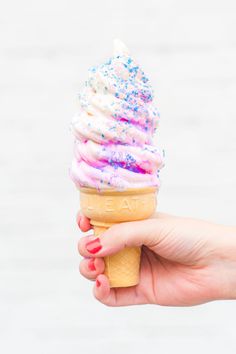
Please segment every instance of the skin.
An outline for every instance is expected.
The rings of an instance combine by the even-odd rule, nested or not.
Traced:
[[[153,218],[148,220],[124,223],[113,226],[101,235],[100,240],[102,248],[95,254],[91,254],[86,248],[86,244],[96,238],[93,234],[81,238],[78,245],[79,252],[84,259],[80,262],[80,271],[83,276],[95,282],[93,292],[96,299],[108,306],[122,306],[142,304],[155,304],[169,306],[189,306],[201,304],[210,301],[224,299],[236,299],[236,228],[194,219],[174,216],[158,213]],[[142,246],[142,252],[140,272],[140,281],[137,286],[126,288],[110,288],[108,280],[104,273],[104,264],[103,257],[117,252],[127,246]],[[77,217],[77,222],[83,233],[92,229],[89,219],[79,213]],[[93,266],[91,271],[91,262]]]

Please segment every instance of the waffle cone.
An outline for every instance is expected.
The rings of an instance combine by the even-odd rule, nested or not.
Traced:
[[[86,188],[80,188],[80,201],[82,213],[90,219],[90,223],[93,225],[95,235],[99,237],[104,231],[114,224],[124,222],[148,219],[155,212],[156,206],[156,195],[157,189],[149,187],[150,188],[131,189],[119,192],[111,190],[97,191],[96,189]],[[139,282],[139,271],[140,265],[141,247],[127,247],[114,255],[105,257],[105,273],[109,280],[110,287],[127,287],[137,285]]]

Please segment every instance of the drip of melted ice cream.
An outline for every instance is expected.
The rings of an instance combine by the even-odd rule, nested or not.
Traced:
[[[162,152],[153,145],[153,137],[157,127],[159,116],[153,101],[153,93],[148,79],[140,67],[130,55],[128,50],[122,42],[115,40],[113,56],[103,64],[93,67],[89,71],[88,79],[79,95],[80,110],[73,120],[72,125],[72,130],[75,136],[74,157],[70,171],[72,179],[78,187],[86,187],[95,188],[99,190],[108,189],[124,190],[130,188],[144,188],[150,186],[159,187],[159,170],[163,164]]]

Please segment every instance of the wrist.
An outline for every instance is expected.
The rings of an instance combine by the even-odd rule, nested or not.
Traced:
[[[221,291],[222,295],[222,299],[236,299],[236,227],[230,227],[226,226],[223,231],[220,244],[220,249],[219,254],[222,268],[222,272],[220,272],[222,287]]]

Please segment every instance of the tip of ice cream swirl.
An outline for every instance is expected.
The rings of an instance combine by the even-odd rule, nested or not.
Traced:
[[[159,170],[163,164],[162,152],[157,148],[153,146],[153,136],[156,129],[159,117],[158,111],[153,103],[153,93],[148,79],[135,60],[131,57],[127,48],[120,40],[114,39],[113,56],[103,64],[90,68],[88,78],[79,95],[80,110],[72,122],[72,129],[75,136],[75,157],[72,163],[71,172],[71,177],[78,186],[84,186],[99,189],[105,189],[110,188],[120,190],[130,188],[143,188],[149,186],[159,186]]]
[[[129,56],[130,54],[129,50],[126,46],[121,40],[116,38],[116,39],[113,40],[113,55],[114,57],[119,56],[125,56],[123,55]]]

